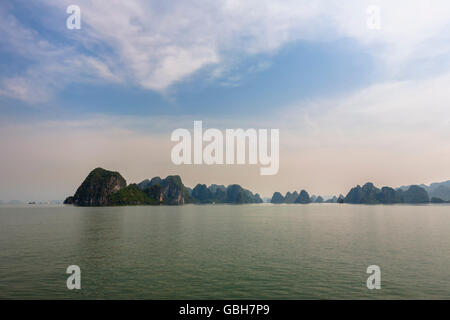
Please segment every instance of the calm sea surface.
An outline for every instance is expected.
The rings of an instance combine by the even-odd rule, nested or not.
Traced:
[[[405,206],[380,206],[324,204],[298,205],[264,205],[207,205],[203,206],[83,208],[68,206],[0,206],[0,299],[290,299],[433,299],[450,299],[450,205]],[[66,267],[77,264],[81,269],[81,290],[68,290],[66,286]],[[377,264],[381,269],[381,290],[368,290],[366,286],[366,267]]]

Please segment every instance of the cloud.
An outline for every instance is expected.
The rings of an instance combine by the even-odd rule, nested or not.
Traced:
[[[48,88],[44,86],[37,87],[35,82],[25,78],[21,77],[13,77],[9,78],[5,78],[1,80],[0,96],[3,96],[17,99],[28,102],[38,102],[48,100],[49,96]]]
[[[334,143],[334,139],[339,132],[354,133],[354,139],[372,137],[376,138],[385,137],[392,139],[393,135],[399,134],[403,136],[414,134],[424,135],[441,130],[443,140],[450,138],[448,127],[450,123],[450,110],[447,105],[450,100],[450,93],[447,89],[450,78],[450,72],[445,74],[426,78],[403,81],[390,81],[373,85],[345,97],[321,99],[315,101],[297,104],[286,108],[283,119],[294,119],[300,122],[300,126],[304,131],[313,132],[327,137],[327,141]]]
[[[450,72],[442,75],[421,79],[402,81],[389,81],[370,86],[350,95],[294,104],[281,110],[278,117],[274,116],[271,127],[280,127],[282,161],[280,165],[280,179],[274,183],[290,184],[292,179],[287,175],[283,177],[283,167],[300,182],[313,190],[331,193],[347,191],[351,186],[371,181],[379,185],[398,186],[404,184],[415,184],[446,180],[450,178],[450,169],[448,165],[450,158],[450,109],[448,109]]]
[[[82,15],[82,29],[69,32],[63,29],[62,22],[66,16],[65,9],[73,1],[65,0],[39,0],[43,7],[40,11],[42,25],[56,32],[60,30],[60,36],[73,40],[71,46],[64,42],[58,43],[36,30],[24,27],[8,10],[4,9],[1,18],[1,28],[6,31],[2,37],[4,46],[34,61],[35,66],[26,72],[32,75],[30,81],[37,82],[42,79],[41,74],[48,69],[57,70],[47,75],[48,86],[57,89],[70,81],[106,81],[121,82],[160,92],[164,92],[176,83],[181,81],[208,66],[213,78],[220,74],[232,79],[240,76],[226,73],[241,58],[258,54],[273,54],[286,45],[296,41],[333,41],[341,39],[353,39],[363,46],[378,62],[382,71],[392,77],[405,75],[421,60],[439,59],[439,63],[449,66],[450,40],[449,20],[450,16],[450,2],[442,0],[389,1],[385,0],[369,1],[352,0],[343,2],[338,0],[310,1],[291,0],[283,1],[257,0],[240,1],[234,0],[209,1],[203,0],[160,2],[134,0],[105,2],[89,0],[78,0]],[[368,5],[378,5],[381,11],[381,30],[369,30],[366,25]],[[18,93],[16,98],[28,100],[29,96]],[[225,79],[224,83],[236,83]]]
[[[75,82],[92,82],[105,81],[116,83],[121,81],[120,77],[112,72],[108,64],[112,62],[81,53],[74,47],[52,43],[51,39],[45,39],[35,30],[31,29],[23,24],[13,15],[0,6],[0,30],[4,31],[0,39],[0,43],[4,53],[13,55],[26,66],[21,73],[9,74],[0,74],[0,81],[1,85],[0,95],[25,101],[34,104],[49,100],[57,90],[62,89],[65,85]]]

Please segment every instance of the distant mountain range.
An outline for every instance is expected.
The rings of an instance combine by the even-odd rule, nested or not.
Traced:
[[[208,204],[213,203],[228,203],[232,204],[251,203],[261,203],[263,202],[259,195],[247,190],[236,184],[230,185],[226,187],[222,185],[212,185],[208,187],[204,184],[198,184],[192,189],[184,186],[180,177],[176,175],[167,177],[163,179],[159,177],[144,180],[140,183],[127,185],[125,179],[117,172],[109,171],[102,168],[96,168],[89,174],[77,190],[74,196],[67,197],[64,204],[72,204],[80,206],[109,206],[132,205],[180,205],[188,203]]]
[[[301,190],[299,194],[297,191],[291,192],[287,192],[284,197],[279,191],[274,193],[270,202],[276,204],[283,204],[281,203],[292,204],[296,203],[298,204],[321,203],[338,203],[339,198],[335,196],[330,197],[326,200],[321,196],[314,196],[316,195],[309,196],[309,193],[305,190]],[[343,200],[344,197],[341,194],[340,196]]]
[[[358,185],[350,190],[350,191],[343,200],[344,203],[363,204],[388,204],[407,203],[412,204],[429,203],[430,199],[428,194],[424,189],[416,185],[409,186],[406,190],[398,189],[396,190],[390,187],[383,187],[380,189],[376,187],[371,183],[365,183],[362,187]]]
[[[336,203],[367,204],[396,204],[405,203],[410,204],[435,203],[439,203],[450,202],[450,181],[440,183],[434,183],[429,186],[423,185],[419,185],[403,186],[396,189],[387,186],[380,188],[375,187],[372,183],[368,182],[362,186],[358,185],[351,189],[345,197],[341,195],[338,197],[335,196],[325,201],[321,196],[315,197],[316,196],[309,197],[309,194],[303,189],[300,194],[288,192],[284,198],[279,192],[275,192],[272,197],[271,202],[276,204],[283,203],[321,203],[325,202]]]
[[[423,184],[418,185],[425,190],[426,190],[431,200],[433,198],[444,200],[442,201],[450,201],[450,180],[446,181],[437,183],[433,183],[428,186]],[[407,189],[411,186],[402,186],[396,189],[405,190]]]
[[[259,194],[255,194],[237,184],[227,186],[213,184],[209,186],[205,184],[197,184],[193,189],[185,187],[179,175],[168,176],[164,179],[157,177],[146,179],[137,184],[128,184],[119,172],[109,171],[99,167],[89,173],[89,174],[79,187],[74,195],[67,198],[63,203],[81,206],[110,206],[133,205],[180,205],[189,203],[202,204],[213,204],[217,203],[234,204],[259,203],[263,202]],[[329,197],[325,200],[322,196],[309,195],[306,190],[287,192],[284,196],[279,192],[275,192],[271,198],[267,200],[275,204],[343,203],[360,204],[391,204],[406,203],[413,204],[450,202],[450,181],[428,185],[419,185],[403,186],[395,189],[387,186],[378,188],[369,182],[362,186],[358,185],[352,188],[345,196],[341,195]]]

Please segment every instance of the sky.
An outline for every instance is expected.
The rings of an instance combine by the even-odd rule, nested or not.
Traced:
[[[445,0],[376,1],[352,0],[239,1],[231,0],[160,1],[16,0],[0,2],[0,200],[43,200],[62,199],[72,194],[90,171],[98,166],[120,172],[129,183],[157,176],[180,174],[185,184],[191,187],[198,183],[238,184],[262,195],[305,189],[311,194],[332,195],[346,194],[352,186],[370,181],[379,186],[396,186],[450,180],[450,3]],[[178,128],[193,129],[194,120],[202,120],[204,128],[272,128],[280,130],[280,170],[275,176],[260,176],[259,165],[174,165],[171,161],[171,132]],[[68,5],[78,5],[81,10],[81,29],[67,29]],[[379,10],[379,28],[373,28],[373,7]]]

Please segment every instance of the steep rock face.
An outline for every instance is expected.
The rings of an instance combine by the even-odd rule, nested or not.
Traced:
[[[430,201],[427,191],[422,187],[415,185],[410,186],[405,192],[400,188],[396,190],[390,187],[383,187],[381,190],[377,188],[371,183],[366,183],[363,187],[357,186],[351,189],[344,200],[345,203],[360,204],[384,204],[407,203],[415,204],[418,203],[429,203]]]
[[[376,197],[379,202],[385,204],[389,204],[402,203],[403,201],[402,197],[401,192],[398,192],[394,189],[390,187],[383,187],[380,192]]]
[[[224,188],[217,188],[213,196],[214,198],[216,203],[226,203],[227,199],[227,190],[224,186]]]
[[[285,197],[279,192],[275,192],[272,197],[271,202],[272,203],[278,204],[283,203],[288,203],[307,204],[313,202],[312,198],[309,195],[307,191],[303,190],[299,193],[295,192],[291,193],[292,192],[287,192]],[[314,201],[317,199],[314,195]],[[323,202],[323,200],[321,197],[321,202]]]
[[[430,193],[429,191],[430,196],[435,198],[439,198],[445,201],[450,201],[450,187],[446,185],[439,185],[435,187],[433,185],[433,188]]]
[[[217,193],[218,190],[225,192],[227,188],[223,185],[211,184],[209,188],[208,188],[211,192],[213,194]]]
[[[154,184],[156,185],[152,185],[142,191],[149,197],[149,198],[153,200],[155,204],[160,204],[164,202],[162,188],[160,184]]]
[[[343,200],[345,200],[342,202],[357,204],[357,203],[361,203],[362,196],[361,193],[362,193],[360,184],[356,186],[351,189]]]
[[[317,203],[323,203],[324,201],[323,197],[319,195],[315,200],[314,202]]]
[[[284,203],[284,198],[280,192],[275,192],[272,197],[271,199],[271,203],[278,204]]]
[[[381,203],[377,199],[377,194],[381,191],[373,185],[374,184],[369,182],[363,185],[363,187],[359,186],[359,185],[351,189],[347,195],[344,200],[345,203],[359,204],[363,203],[368,204],[372,204]]]
[[[239,204],[250,203],[261,203],[262,201],[257,193],[255,196],[253,193],[248,190],[243,188],[239,185],[235,184],[232,185],[228,186],[226,192],[226,202],[229,203]]]
[[[138,184],[137,187],[146,194],[153,200],[157,202],[162,204],[173,205],[181,205],[185,203],[189,202],[190,197],[189,192],[184,186],[181,179],[177,174],[173,176],[169,176],[162,180],[160,177],[155,177],[150,180],[147,179]]]
[[[161,183],[162,179],[159,177],[155,177],[151,179],[152,180],[146,179],[139,183],[137,185],[139,189],[143,190],[157,184],[161,185]]]
[[[256,193],[253,198],[255,204],[256,203],[262,203],[264,202],[260,195],[257,193]]]
[[[214,200],[213,199],[213,194],[211,190],[205,185],[207,184],[197,184],[194,188],[191,195],[193,199],[194,203],[209,203]]]
[[[297,191],[292,192],[294,193],[288,192],[287,192],[284,198],[284,202],[287,203],[295,203],[295,202],[297,199],[299,195]]]
[[[126,180],[117,172],[109,171],[102,168],[97,168],[92,171],[89,174],[77,190],[73,198],[73,204],[80,206],[103,206],[108,205],[109,196],[114,193],[126,187]]]
[[[311,203],[311,200],[309,195],[307,191],[303,190],[302,189],[296,201],[294,202],[297,203],[306,204]]]
[[[209,203],[232,203],[236,204],[247,203],[262,203],[262,199],[260,198],[259,194],[254,194],[250,191],[241,187],[240,185],[235,184],[227,187],[220,185],[213,184],[207,188],[206,184],[197,184],[192,191],[192,202],[204,204]]]
[[[411,185],[407,191],[402,192],[403,202],[406,203],[416,204],[425,203],[429,203],[430,201],[429,196],[425,189],[421,187],[416,185]]]
[[[173,176],[169,176],[165,179],[161,181],[161,188],[162,186],[161,192],[163,196],[163,203],[171,205],[181,205],[185,203],[185,191],[184,186],[181,180],[180,176],[177,175]]]

